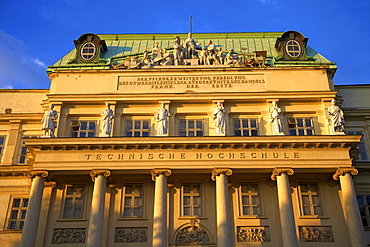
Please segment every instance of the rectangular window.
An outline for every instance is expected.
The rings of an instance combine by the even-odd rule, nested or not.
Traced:
[[[149,120],[127,120],[126,123],[125,136],[128,137],[147,137],[149,136],[149,132],[150,122]]]
[[[179,122],[179,136],[203,136],[204,121],[201,119],[180,119]]]
[[[303,118],[288,118],[288,123],[290,135],[314,135],[313,120],[314,119],[310,117],[307,117]]]
[[[299,183],[298,189],[301,213],[302,216],[322,216],[323,214],[322,206],[321,201],[318,184],[316,183]]]
[[[202,201],[201,184],[183,184],[182,187],[182,211],[181,216],[185,217],[188,216],[193,217],[198,216],[202,216],[203,212],[202,211]]]
[[[257,119],[241,118],[234,118],[233,121],[234,131],[234,135],[237,136],[257,136],[258,134],[258,130]]]
[[[22,144],[20,148],[18,163],[20,165],[25,165],[27,164],[26,155],[26,154],[28,150],[23,141],[22,140]]]
[[[3,152],[5,145],[5,136],[0,136],[0,163],[1,161],[1,160]]]
[[[368,154],[365,142],[365,137],[364,135],[359,144],[358,147],[357,147],[360,152],[359,156],[358,157],[358,161],[365,161],[369,160],[368,155]],[[347,131],[346,134],[349,135],[363,135],[363,132],[359,131]]]
[[[79,219],[83,218],[84,211],[85,197],[85,191],[86,189],[84,185],[66,185],[64,191],[63,202],[62,217],[60,218],[67,219]]]
[[[262,214],[261,205],[261,200],[259,188],[259,184],[257,183],[241,183],[239,187],[239,193],[240,211],[240,215],[243,216],[259,216]]]
[[[82,137],[80,138],[87,137],[93,137],[95,136],[96,126],[96,121],[86,120],[87,121],[73,120],[71,123],[71,137]]]
[[[359,207],[361,217],[363,226],[366,227],[370,227],[370,195],[357,195],[357,199]]]
[[[143,217],[144,197],[143,188],[144,188],[143,184],[126,184],[123,189],[123,196],[122,217],[125,218],[141,218]]]
[[[28,198],[27,198],[16,197],[11,199],[9,210],[10,214],[9,215],[8,225],[7,229],[12,230],[22,230],[23,228],[28,205]]]

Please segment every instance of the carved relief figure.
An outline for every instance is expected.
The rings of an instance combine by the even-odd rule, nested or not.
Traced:
[[[147,242],[147,229],[145,228],[116,228],[115,235],[115,242],[118,243],[123,243],[142,242]]]
[[[265,230],[260,228],[254,228],[240,227],[238,230],[238,242],[268,242],[269,240],[269,239]]]
[[[215,108],[214,107],[213,117],[216,129],[216,134],[225,134],[225,111],[222,102],[217,102],[217,104]]]
[[[272,130],[272,134],[281,134],[283,133],[282,122],[282,112],[281,108],[279,108],[276,101],[273,101],[272,104],[273,105],[270,109],[269,111],[270,115],[270,119]]]
[[[343,112],[340,107],[336,105],[336,101],[334,100],[332,100],[332,107],[331,105],[328,109],[328,114],[330,115],[331,121],[331,127],[332,133],[339,132],[343,132],[344,128],[344,116]]]
[[[168,53],[164,47],[162,50],[163,58],[161,62],[161,66],[166,66],[173,65],[172,53],[171,55],[169,52]]]
[[[110,108],[110,104],[108,103],[106,103],[106,107],[108,107],[101,112],[102,123],[102,127],[101,131],[103,136],[109,137],[111,135],[112,125],[112,121],[114,117],[113,112]]]
[[[161,103],[161,107],[157,112],[155,117],[157,121],[157,135],[166,135],[168,134],[168,130],[169,120],[168,122],[169,113],[167,109],[165,107],[165,103]]]
[[[332,231],[332,227],[300,227],[299,231],[300,231],[301,240],[304,242],[332,242],[334,241]]]
[[[177,243],[175,244],[186,244],[191,243],[195,244],[196,243],[200,244],[209,243],[209,238],[207,232],[202,229],[196,226],[190,226],[182,229],[177,233],[175,242]]]
[[[42,126],[42,130],[44,130],[44,136],[53,137],[55,137],[54,133],[57,126],[57,121],[56,123],[58,116],[57,111],[53,110],[54,106],[52,103],[49,110],[45,111],[44,115],[41,121],[43,123]]]

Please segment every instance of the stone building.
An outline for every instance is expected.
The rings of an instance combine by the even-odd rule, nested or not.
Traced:
[[[314,242],[316,246],[366,246],[370,241],[370,188],[369,159],[370,111],[370,85],[334,85],[333,79],[337,66],[307,45],[308,39],[297,31],[280,33],[154,34],[83,35],[74,41],[74,48],[47,70],[51,83],[50,90],[0,90],[0,212],[0,242],[5,246],[205,246],[213,247],[248,246],[280,247],[309,246]]]

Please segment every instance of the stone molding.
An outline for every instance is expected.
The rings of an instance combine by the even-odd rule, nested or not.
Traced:
[[[216,181],[216,176],[219,176],[221,174],[225,174],[227,176],[231,176],[233,172],[232,171],[231,169],[227,168],[215,168],[212,170],[212,174],[211,179],[214,181]]]
[[[275,168],[272,173],[271,178],[271,180],[275,181],[277,180],[277,176],[279,176],[284,173],[285,173],[290,176],[294,174],[294,170],[290,168]]]
[[[172,171],[169,169],[153,169],[152,171],[151,169],[152,181],[156,181],[156,177],[158,177],[160,175],[164,175],[168,177],[172,174]]]
[[[339,180],[339,176],[342,176],[346,174],[344,173],[349,173],[354,176],[358,174],[358,170],[354,168],[338,168],[333,176],[334,181],[335,180]]]
[[[92,179],[93,182],[95,182],[95,178],[100,175],[104,176],[105,177],[109,177],[111,174],[112,173],[108,170],[92,170],[90,173],[90,175]]]
[[[37,176],[40,176],[44,178],[48,177],[49,173],[46,171],[31,171],[28,173],[28,177],[33,178]]]

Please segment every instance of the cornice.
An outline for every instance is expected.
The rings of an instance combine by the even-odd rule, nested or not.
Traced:
[[[143,137],[139,138],[131,137],[115,137],[107,138],[103,137],[85,138],[37,138],[23,139],[30,152],[35,151],[49,151],[106,150],[197,150],[207,150],[211,149],[218,150],[257,149],[272,149],[276,150],[281,149],[300,149],[333,149],[344,148],[346,149],[355,148],[360,141],[361,135],[326,135],[324,136],[272,136],[240,137],[230,136],[222,137],[213,136],[203,137]]]

